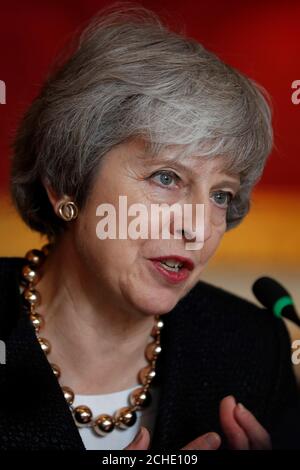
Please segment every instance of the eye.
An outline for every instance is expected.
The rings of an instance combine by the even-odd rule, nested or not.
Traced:
[[[180,181],[180,177],[175,173],[172,171],[164,170],[160,170],[151,175],[151,179],[152,178],[162,186],[167,187],[172,187]]]
[[[222,207],[227,208],[233,198],[233,194],[230,192],[223,191],[219,191],[215,193],[214,193],[213,197],[218,206]]]

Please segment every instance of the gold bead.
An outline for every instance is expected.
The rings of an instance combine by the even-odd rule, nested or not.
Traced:
[[[56,364],[52,363],[51,364],[52,370],[54,374],[57,378],[58,379],[60,377],[61,373],[59,368]]]
[[[162,329],[164,324],[162,320],[160,320],[156,315],[156,320],[157,320],[155,324],[152,329],[151,333],[151,337],[152,336],[155,338],[160,334],[161,330]]]
[[[39,305],[41,300],[40,295],[36,290],[30,289],[25,289],[24,293],[23,294],[24,298],[30,305],[35,307]]]
[[[31,313],[30,315],[30,319],[37,333],[40,329],[43,325],[44,323],[43,317],[37,313]]]
[[[70,387],[64,386],[63,385],[62,389],[64,396],[64,397],[66,401],[69,405],[73,405],[72,404],[74,400],[74,394],[73,390]]]
[[[30,263],[32,265],[37,267],[41,265],[45,258],[45,256],[43,252],[41,250],[33,249],[26,253],[25,257]]]
[[[157,357],[161,351],[161,346],[155,342],[151,342],[153,343],[149,343],[146,348],[146,358],[150,361],[152,361],[157,358]]]
[[[112,416],[105,414],[100,414],[94,421],[94,423],[93,428],[97,435],[104,436],[108,434],[114,430],[115,426]]]
[[[160,333],[160,329],[156,327],[158,326],[154,325],[151,332],[151,336],[154,338],[158,338],[157,337]]]
[[[137,406],[138,408],[136,409],[143,409],[150,405],[152,398],[149,392],[150,391],[144,391],[143,387],[139,387],[131,392],[130,397],[130,402],[133,406]]]
[[[151,382],[151,380],[155,377],[156,373],[152,366],[150,365],[147,366],[140,370],[138,377],[141,384],[146,385],[146,384]]]
[[[79,427],[81,427],[85,426],[91,422],[92,418],[92,413],[89,407],[82,405],[78,405],[73,411],[74,420]]]
[[[131,408],[129,407],[124,407],[120,409],[114,414],[114,418],[116,422],[116,425],[122,429],[127,429],[128,427],[132,427],[135,423],[137,419],[137,415],[135,411],[131,410]]]
[[[39,336],[38,341],[42,349],[45,354],[49,354],[51,350],[51,346],[48,340],[47,340],[44,338],[40,337]]]
[[[22,275],[25,280],[33,285],[36,285],[39,280],[39,277],[37,273],[33,268],[28,265],[25,265],[22,269]]]

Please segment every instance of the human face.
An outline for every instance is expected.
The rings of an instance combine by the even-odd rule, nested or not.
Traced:
[[[74,226],[76,250],[85,266],[90,270],[99,287],[99,292],[105,293],[105,298],[110,299],[126,309],[133,309],[146,315],[166,313],[173,309],[179,300],[189,292],[198,281],[204,268],[217,249],[226,229],[226,212],[230,197],[235,195],[239,187],[239,178],[225,173],[222,169],[222,159],[218,157],[211,158],[194,156],[183,159],[174,159],[174,154],[170,149],[153,158],[144,154],[144,146],[142,140],[133,140],[115,147],[105,155],[93,184],[90,195]],[[96,226],[100,219],[96,215],[96,208],[101,204],[106,203],[113,204],[118,215],[119,199],[120,195],[126,195],[128,208],[131,204],[140,203],[149,208],[151,204],[194,204],[204,204],[204,242],[202,250],[189,250],[185,249],[187,239],[183,237],[175,239],[171,219],[169,228],[170,234],[169,239],[151,239],[150,233],[148,239],[99,239],[96,234]],[[187,278],[179,282],[172,282],[150,258],[175,255],[189,258],[195,266],[188,273]]]

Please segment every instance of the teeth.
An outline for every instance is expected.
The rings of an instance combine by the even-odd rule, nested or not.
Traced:
[[[181,266],[184,264],[182,263],[172,259],[167,259],[169,260],[162,261],[162,262],[170,267],[174,267]]]
[[[165,260],[167,261],[162,261],[160,262],[164,267],[165,268],[171,271],[173,271],[178,272],[181,267],[183,266],[183,263],[181,263],[175,260]]]

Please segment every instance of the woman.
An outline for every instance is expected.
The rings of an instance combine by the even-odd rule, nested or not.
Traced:
[[[291,366],[289,337],[283,323],[255,305],[198,279],[219,245],[225,232],[240,223],[248,212],[251,190],[261,175],[272,146],[271,113],[261,88],[193,40],[171,31],[152,13],[134,6],[125,10],[115,9],[97,17],[82,34],[71,56],[51,74],[20,125],[14,144],[12,164],[12,195],[19,212],[29,227],[48,237],[50,244],[21,258],[3,258],[1,262],[1,336],[6,342],[7,358],[1,381],[0,447],[4,449],[216,449],[222,447],[233,449],[271,449],[270,436],[282,411],[297,399],[296,383]],[[159,238],[153,238],[148,228],[142,237],[124,235],[124,211],[119,209],[120,197],[125,197],[129,208],[136,204],[149,210],[154,205],[190,205],[203,204],[205,217],[200,220],[202,249],[186,249],[186,243],[199,242],[193,217],[187,217],[182,228],[178,229],[173,215],[168,222],[169,238],[161,237],[165,222],[159,224]],[[102,226],[109,207],[116,208],[116,228]],[[136,440],[132,441],[139,428],[143,431]],[[106,236],[111,230],[120,236]]]

